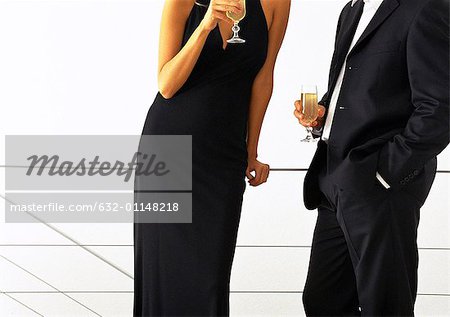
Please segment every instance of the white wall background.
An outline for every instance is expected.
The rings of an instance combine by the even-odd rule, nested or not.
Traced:
[[[162,0],[76,0],[44,1],[0,0],[0,131],[2,135],[15,134],[140,134],[148,108],[156,93],[156,68],[159,25]],[[42,224],[6,224],[0,221],[0,316],[130,316],[132,305],[132,226],[127,224],[112,225],[56,224],[51,228]],[[259,189],[247,189],[232,279],[232,316],[260,316],[303,315],[301,293],[305,278],[316,212],[307,212],[302,205],[301,189],[304,172],[273,172],[269,183]],[[277,66],[275,91],[262,132],[260,158],[275,168],[307,168],[315,147],[298,142],[305,135],[292,116],[292,103],[298,96],[301,83],[317,83],[323,92],[325,88],[337,17],[346,0],[326,1],[293,0],[290,24]],[[450,316],[450,245],[449,202],[450,174],[450,156],[448,149],[440,158],[438,175],[432,192],[423,210],[419,237],[420,255],[420,277],[417,316]],[[4,196],[4,137],[0,141],[0,194]],[[0,210],[4,215],[3,200]]]

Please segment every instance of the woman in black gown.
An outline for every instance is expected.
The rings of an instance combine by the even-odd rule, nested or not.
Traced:
[[[225,40],[231,36],[232,22],[226,16],[227,11],[239,12],[242,7],[236,0],[166,0],[161,27],[159,73],[159,92],[148,113],[142,135],[192,135],[193,140],[192,195],[192,224],[134,224],[135,262],[134,316],[225,316],[229,314],[229,284],[239,222],[246,174],[251,186],[258,186],[267,180],[270,167],[257,161],[257,146],[263,118],[272,92],[273,72],[277,55],[282,43],[287,24],[290,5],[289,0],[247,0],[246,7],[247,15],[240,23],[240,36],[246,40],[246,44],[228,44]]]

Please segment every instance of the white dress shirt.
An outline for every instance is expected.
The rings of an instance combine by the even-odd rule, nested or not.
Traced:
[[[321,138],[327,143],[330,136],[333,120],[337,105],[337,103],[340,93],[346,68],[347,68],[346,62],[347,56],[345,61],[340,71],[333,93],[332,93],[327,115]],[[367,27],[384,0],[363,0],[365,4],[362,15],[360,19],[359,23],[348,52],[350,52],[354,46],[361,36],[364,31]],[[381,182],[384,187],[391,188],[378,173],[376,175],[377,179]],[[358,0],[353,0],[351,5],[353,6]]]

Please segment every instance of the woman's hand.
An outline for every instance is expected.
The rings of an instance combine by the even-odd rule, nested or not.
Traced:
[[[269,165],[260,162],[256,159],[249,159],[248,162],[248,166],[246,171],[246,175],[249,180],[250,181],[248,181],[250,185],[255,187],[260,185],[266,182],[268,178],[270,169]]]
[[[222,20],[228,23],[233,22],[227,17],[226,12],[230,11],[238,14],[242,12],[242,7],[239,0],[211,0],[210,4],[202,22],[205,29],[209,31],[213,30],[217,25],[220,20]]]

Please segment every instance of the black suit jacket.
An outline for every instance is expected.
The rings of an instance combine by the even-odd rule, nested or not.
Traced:
[[[449,127],[449,0],[384,0],[372,21],[349,53],[343,82],[333,122],[331,134],[327,146],[321,141],[305,179],[304,190],[305,205],[309,209],[317,208],[324,199],[318,187],[318,170],[326,166],[332,182],[342,190],[362,194],[369,193],[377,181],[375,176],[377,171],[391,186],[391,190],[405,190],[424,203],[436,173],[436,157],[450,142]],[[330,71],[328,92],[320,103],[328,107],[346,52],[339,53],[339,44],[346,31],[344,27],[354,14],[350,3],[344,7],[339,20],[336,38],[336,44]]]

